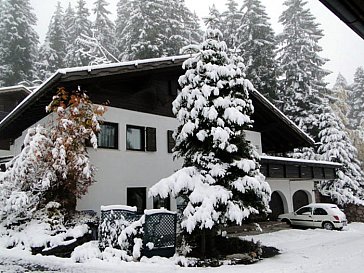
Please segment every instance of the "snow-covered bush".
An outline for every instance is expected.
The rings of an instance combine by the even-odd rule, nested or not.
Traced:
[[[163,179],[150,189],[149,195],[165,198],[170,194],[174,197],[181,196],[186,202],[181,225],[188,233],[192,233],[195,229],[209,230],[218,225],[225,224],[232,222],[239,224],[251,215],[269,211],[268,204],[270,197],[270,188],[264,177],[259,170],[259,156],[252,145],[246,141],[244,130],[251,128],[253,122],[250,117],[254,110],[252,102],[249,98],[249,91],[254,89],[253,85],[243,76],[244,65],[241,59],[234,56],[228,57],[226,45],[222,40],[222,33],[218,30],[207,29],[205,39],[200,46],[200,52],[184,62],[183,67],[186,71],[184,75],[179,78],[179,83],[182,89],[173,103],[173,111],[180,124],[174,135],[176,141],[175,156],[184,158],[184,167],[167,178]]]

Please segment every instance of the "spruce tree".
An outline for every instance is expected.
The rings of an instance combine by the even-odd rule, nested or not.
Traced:
[[[130,19],[130,14],[132,9],[130,0],[120,0],[117,4],[117,15],[115,23],[115,46],[117,49],[117,56],[120,60],[122,55],[122,53],[125,49],[124,44],[120,41],[122,41],[122,34],[127,24],[127,23]]]
[[[221,29],[223,29],[223,26],[222,17],[220,13],[217,9],[214,3],[213,5],[209,7],[209,15],[205,18],[203,18],[203,20],[206,26],[210,28]]]
[[[287,0],[283,3],[287,8],[282,14],[279,19],[284,28],[282,33],[278,37],[280,48],[278,52],[279,56],[279,68],[283,73],[280,82],[279,100],[282,111],[301,128],[315,139],[318,140],[319,127],[319,118],[323,111],[323,95],[328,92],[323,78],[329,73],[321,67],[328,61],[318,55],[322,50],[318,42],[324,35],[316,22],[314,17],[305,6],[307,2],[300,0]]]
[[[58,69],[62,68],[66,66],[65,61],[67,40],[66,42],[66,34],[64,22],[64,14],[60,2],[58,2],[56,9],[51,19],[46,36],[44,44],[41,46],[39,54],[41,69],[42,72],[40,76],[41,79],[44,79],[48,77]]]
[[[238,9],[238,5],[236,1],[234,0],[228,0],[226,4],[227,8],[227,10],[221,14],[223,22],[222,27],[222,32],[225,38],[226,43],[229,49],[233,49],[236,48],[237,44],[237,33],[236,31],[239,27],[241,22],[242,14],[240,10]]]
[[[96,18],[93,24],[93,29],[95,32],[95,37],[102,47],[104,47],[107,51],[113,55],[117,54],[117,50],[115,46],[115,25],[108,16],[112,13],[107,9],[108,3],[106,0],[96,0],[94,3],[95,7],[94,7],[93,11],[96,16]]]
[[[342,164],[342,168],[338,168],[336,173],[338,178],[334,180],[320,182],[319,189],[324,195],[329,195],[338,205],[343,205],[351,203],[364,205],[364,174],[360,167],[360,164],[357,158],[357,151],[348,136],[343,125],[338,118],[332,111],[330,107],[326,106],[326,111],[320,118],[320,131],[319,135],[321,144],[318,150],[322,160],[330,161],[340,163]]]
[[[38,56],[37,47],[39,40],[38,36],[34,29],[37,20],[35,15],[28,0],[6,0],[2,5],[2,11],[0,12],[2,19],[0,25],[1,40],[0,43],[0,83],[5,86],[14,85],[22,81],[31,81],[36,78],[35,71],[35,62]]]
[[[71,2],[69,2],[68,6],[65,12],[64,21],[65,29],[66,33],[66,37],[67,45],[69,45],[73,43],[75,38],[71,35],[72,33],[72,28],[74,27],[75,21],[75,12],[73,8],[72,7]]]
[[[89,64],[90,60],[81,50],[82,46],[79,43],[79,39],[85,35],[89,37],[92,37],[91,27],[92,25],[88,18],[90,14],[88,9],[87,9],[85,0],[78,0],[77,3],[74,19],[69,26],[67,24],[68,39],[67,49],[66,60],[67,66],[84,66]],[[73,12],[70,9],[69,12]]]
[[[219,225],[230,223],[241,224],[243,220],[251,215],[261,212],[267,212],[270,195],[270,187],[259,170],[258,155],[253,146],[246,141],[244,130],[252,127],[250,116],[253,112],[252,102],[249,98],[249,90],[253,89],[252,84],[245,78],[243,73],[244,65],[241,59],[236,57],[229,58],[226,45],[222,40],[222,33],[218,30],[207,29],[205,39],[199,47],[200,51],[197,55],[185,61],[183,65],[186,73],[179,78],[181,90],[173,104],[173,111],[180,123],[175,133],[176,145],[174,149],[176,156],[184,159],[183,168],[170,176],[162,180],[150,189],[150,195],[166,198],[169,193],[186,201],[186,206],[184,210],[181,225],[188,233],[198,233],[200,229],[202,233],[214,235]]]
[[[340,120],[345,127],[349,126],[349,121],[347,117],[349,112],[350,107],[348,103],[348,97],[350,92],[350,87],[346,80],[340,72],[337,77],[336,81],[332,89],[332,94],[331,105],[332,109],[336,115]]]
[[[364,71],[362,67],[358,67],[354,75],[354,82],[352,88],[352,92],[349,93],[349,104],[351,108],[349,113],[348,116],[350,120],[351,128],[354,129],[358,129],[360,126],[363,130],[364,128]]]
[[[269,18],[266,13],[265,9],[260,0],[245,0],[241,8],[243,12],[238,28],[235,29],[237,42],[236,46],[241,52],[242,56],[246,63],[246,75],[251,81],[256,89],[272,102],[277,101],[277,81],[278,71],[276,59],[276,39],[272,28],[269,22]]]

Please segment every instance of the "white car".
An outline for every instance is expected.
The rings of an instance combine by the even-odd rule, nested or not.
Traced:
[[[278,220],[285,222],[293,226],[314,227],[318,227],[330,230],[336,229],[340,230],[347,225],[347,221],[346,216],[335,204],[319,203],[313,203],[302,207],[296,211],[291,213],[282,214],[278,216]]]

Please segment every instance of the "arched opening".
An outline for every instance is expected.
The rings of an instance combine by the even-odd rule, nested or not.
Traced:
[[[284,196],[279,192],[278,191],[274,191],[271,196],[271,199],[269,203],[270,208],[272,212],[271,211],[270,218],[272,220],[276,220],[278,216],[279,215],[284,213],[285,211],[286,204]]]
[[[293,207],[294,211],[295,211],[301,207],[306,205],[309,204],[309,197],[307,193],[303,190],[299,190],[294,193],[292,199],[293,197]]]

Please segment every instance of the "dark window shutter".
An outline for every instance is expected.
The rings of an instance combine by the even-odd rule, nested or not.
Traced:
[[[168,153],[172,153],[173,151],[173,149],[175,145],[175,141],[173,137],[173,132],[172,130],[168,130],[167,133],[167,137],[168,149]]]
[[[146,130],[146,151],[157,151],[156,138],[156,128],[147,127]]]

